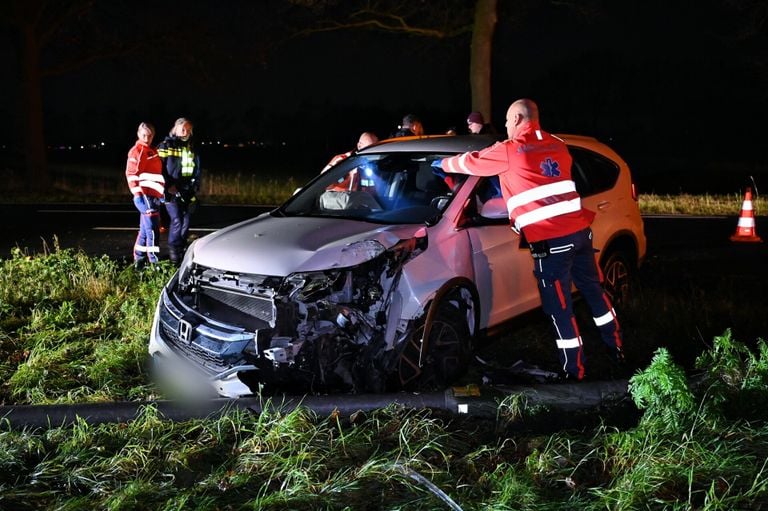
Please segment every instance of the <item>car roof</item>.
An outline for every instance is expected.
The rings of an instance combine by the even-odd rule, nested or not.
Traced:
[[[355,154],[369,154],[399,152],[409,152],[460,153],[480,150],[500,140],[497,136],[489,135],[431,135],[427,136],[401,137],[382,140],[378,143],[360,150]]]
[[[400,137],[386,139],[360,150],[355,154],[368,154],[402,152],[414,152],[453,153],[457,154],[469,151],[478,151],[504,139],[495,135],[476,135],[435,135]],[[591,147],[602,144],[595,137],[571,134],[554,134],[568,144]]]

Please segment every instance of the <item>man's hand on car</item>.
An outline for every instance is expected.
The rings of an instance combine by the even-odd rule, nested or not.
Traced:
[[[442,163],[442,159],[437,159],[432,161],[431,165],[433,174],[441,178],[445,179],[446,175],[446,174],[442,169],[441,165]]]

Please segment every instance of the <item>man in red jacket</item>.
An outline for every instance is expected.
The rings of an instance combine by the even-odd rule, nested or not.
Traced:
[[[565,143],[540,128],[537,105],[531,99],[520,99],[511,104],[507,112],[506,123],[508,139],[478,152],[469,152],[434,163],[446,172],[486,176],[498,175],[502,193],[514,229],[523,234],[530,246],[543,309],[552,321],[562,368],[567,377],[582,380],[585,374],[585,363],[581,337],[572,310],[571,286],[573,282],[587,301],[604,342],[612,351],[618,362],[623,362],[621,331],[613,308],[601,285],[601,276],[595,261],[590,225],[595,214],[582,208],[581,200],[571,176],[572,160]]]

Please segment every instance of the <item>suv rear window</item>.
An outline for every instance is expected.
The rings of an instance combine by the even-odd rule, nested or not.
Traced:
[[[577,190],[582,197],[588,197],[592,195],[606,191],[614,187],[620,172],[618,165],[614,162],[594,152],[581,148],[569,146],[569,151],[573,159],[572,173],[572,177],[576,184]]]

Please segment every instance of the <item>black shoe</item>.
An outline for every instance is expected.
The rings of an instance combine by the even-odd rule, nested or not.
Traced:
[[[627,363],[625,355],[623,349],[619,347],[616,347],[613,353],[613,357],[616,364],[620,367],[625,367]]]
[[[139,271],[143,270],[145,268],[146,264],[146,260],[144,259],[139,259],[134,261],[133,266],[134,270]]]
[[[573,384],[578,383],[585,381],[586,377],[578,378],[578,376],[572,374],[565,371],[560,371],[558,377],[553,383],[569,384]]]

